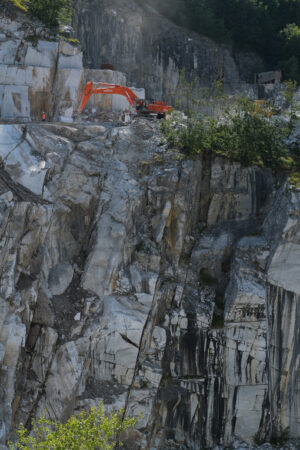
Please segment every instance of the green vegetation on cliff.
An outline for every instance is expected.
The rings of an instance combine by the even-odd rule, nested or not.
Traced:
[[[261,56],[266,63],[265,67],[257,67],[258,71],[265,69],[282,69],[285,80],[291,78],[300,82],[300,0],[163,0],[138,0],[142,3],[147,3],[178,24],[223,43],[230,43],[239,48],[256,52]]]
[[[296,83],[289,80],[283,93],[289,103],[288,117],[283,120],[273,115],[272,107],[264,103],[259,104],[251,101],[246,97],[240,97],[230,103],[228,98],[221,94],[221,85],[216,87],[203,98],[200,102],[208,104],[212,103],[213,114],[209,116],[201,113],[201,105],[193,104],[193,108],[186,107],[185,114],[175,110],[162,125],[161,130],[170,146],[176,148],[188,156],[192,156],[205,152],[213,153],[240,162],[245,166],[257,165],[277,169],[298,169],[300,165],[300,147],[287,148],[287,139],[292,134],[297,117],[296,113],[297,105],[294,99],[296,88]],[[190,84],[184,81],[184,94],[188,99]]]
[[[72,450],[87,450],[102,449],[111,450],[116,447],[120,433],[130,428],[134,428],[137,418],[125,418],[123,421],[124,411],[122,410],[109,416],[105,415],[104,407],[101,403],[98,408],[94,407],[90,410],[89,414],[83,410],[78,416],[73,416],[65,423],[54,422],[43,417],[40,418],[37,422],[33,422],[33,427],[30,434],[26,428],[22,426],[17,430],[18,442],[14,443],[9,443],[9,449],[14,450],[21,449],[25,450],[36,449],[45,449],[60,450],[65,449]],[[120,441],[118,445],[123,445]]]
[[[28,10],[28,1],[24,0],[10,0],[14,5],[16,7],[25,12],[29,11]]]
[[[287,134],[287,128],[278,120],[268,119],[261,113],[256,113],[250,101],[245,98],[240,98],[234,110],[225,112],[222,119],[209,117],[197,114],[184,118],[181,113],[174,113],[162,126],[163,133],[170,145],[176,147],[187,155],[193,155],[205,152],[211,152],[228,158],[232,160],[241,162],[244,166],[259,165],[272,168],[276,168],[282,166],[282,158],[286,158],[287,152],[285,141]]]
[[[10,2],[14,4],[14,6],[20,9],[25,12],[31,12],[33,16],[39,19],[43,22],[50,27],[57,27],[61,23],[67,23],[71,20],[72,14],[72,0],[10,0]]]

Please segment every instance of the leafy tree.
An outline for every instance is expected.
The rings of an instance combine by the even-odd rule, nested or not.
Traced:
[[[295,24],[296,23],[290,23],[292,24],[287,24],[283,30],[281,32],[282,35],[284,35],[286,43],[286,50],[290,53],[295,55],[300,54],[300,27]]]
[[[280,167],[287,152],[285,141],[288,133],[287,127],[277,120],[269,117],[269,110],[267,106],[257,109],[256,105],[245,97],[238,99],[234,107],[229,110],[225,110],[216,118],[204,116],[197,112],[184,117],[182,113],[176,112],[162,125],[162,132],[170,145],[189,155],[193,155],[205,152],[212,152],[240,162],[245,166],[258,165],[273,168]]]
[[[278,65],[281,70],[282,68],[284,79],[287,80],[292,79],[297,81],[300,82],[300,59],[293,55],[287,59],[281,60]]]
[[[59,24],[59,22],[67,22],[71,20],[72,12],[72,0],[29,0],[29,9],[32,13],[32,14],[38,18],[50,27],[57,27]]]
[[[59,450],[89,450],[100,449],[111,450],[115,448],[120,433],[135,426],[137,418],[126,418],[123,420],[124,411],[122,410],[116,413],[112,413],[109,417],[105,415],[103,404],[100,404],[98,408],[95,407],[91,408],[90,413],[83,411],[77,416],[72,416],[65,424],[57,423],[42,417],[37,422],[33,422],[31,434],[23,425],[17,431],[18,439],[18,443],[9,442],[9,448],[12,450],[20,449],[25,450],[35,449],[36,450],[44,449]]]
[[[285,27],[280,33],[282,39],[284,43],[283,46],[283,53],[286,58],[280,62],[280,66],[283,70],[285,79],[294,79],[300,82],[300,27],[293,23],[288,23]]]
[[[300,103],[296,102],[295,97],[297,89],[297,82],[294,80],[289,80],[284,83],[285,87],[285,89],[282,93],[288,104],[289,108],[289,117],[288,128],[290,133],[291,133],[294,127],[297,116],[297,112],[299,109],[299,104]]]
[[[287,129],[279,120],[268,119],[268,112],[267,107],[263,107],[258,112],[253,103],[248,98],[244,97],[238,100],[235,112],[227,114],[227,123],[221,127],[227,126],[228,132],[230,137],[226,143],[226,147],[222,149],[224,153],[239,161],[244,165],[248,166],[254,164],[272,168],[280,167],[282,158],[286,156],[286,147],[285,140],[287,136]]]

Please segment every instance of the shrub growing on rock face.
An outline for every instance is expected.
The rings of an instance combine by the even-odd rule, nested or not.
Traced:
[[[287,151],[285,142],[288,132],[286,125],[276,119],[268,118],[268,110],[263,107],[258,111],[254,104],[246,98],[239,98],[236,103],[235,107],[222,113],[216,118],[206,117],[198,113],[186,116],[175,112],[162,126],[162,131],[169,144],[189,155],[205,152],[213,152],[239,162],[246,166],[255,165],[262,165],[266,167],[275,168],[281,166],[282,160],[286,155]]]
[[[14,444],[10,442],[8,447],[12,450],[22,449],[25,450],[35,449],[70,450],[88,450],[101,449],[110,450],[115,448],[120,433],[130,428],[134,428],[137,418],[125,418],[123,421],[123,410],[113,413],[109,416],[105,415],[104,408],[101,403],[98,408],[95,407],[91,409],[89,414],[83,410],[78,416],[72,416],[65,424],[57,423],[42,417],[38,421],[33,423],[32,431],[29,433],[27,429],[22,426],[17,430],[18,442]]]
[[[232,113],[228,113],[225,117],[225,126],[229,135],[226,142],[226,146],[221,149],[223,154],[241,162],[244,166],[255,165],[262,165],[266,167],[275,168],[281,166],[281,160],[286,154],[287,150],[285,142],[288,132],[286,125],[276,119],[268,118],[268,112],[267,108],[263,107],[258,111],[253,103],[245,97],[238,100],[236,109]],[[219,127],[216,127],[216,134],[220,133]],[[218,152],[218,148],[214,149]]]
[[[29,9],[33,15],[50,27],[57,27],[60,22],[66,23],[70,21],[72,14],[72,0],[29,0],[28,5],[29,5]]]

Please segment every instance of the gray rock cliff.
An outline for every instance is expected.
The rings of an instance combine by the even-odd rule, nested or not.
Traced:
[[[254,62],[253,57],[245,54],[234,54],[229,46],[218,44],[210,39],[177,26],[149,7],[142,7],[140,2],[133,0],[76,0],[74,25],[83,48],[85,66],[94,69],[99,69],[103,63],[112,63],[118,71],[125,72],[130,83],[139,87],[146,87],[147,98],[162,99],[174,104],[179,101],[177,89],[181,70],[184,70],[188,79],[196,78],[195,95],[199,95],[199,89],[209,86],[216,80],[222,80],[228,92],[245,89],[245,81],[252,83]]]
[[[232,446],[235,439],[250,443],[256,434],[263,440],[289,427],[291,437],[299,437],[299,405],[297,391],[299,376],[299,238],[299,194],[283,182],[278,184],[270,172],[259,168],[245,168],[218,158],[205,157],[193,161],[180,159],[176,153],[161,146],[158,124],[139,119],[128,125],[28,125],[27,137],[18,150],[13,150],[0,172],[1,188],[1,291],[0,333],[1,379],[1,443],[5,441],[18,423],[26,423],[46,410],[52,419],[65,419],[74,412],[103,400],[108,409],[125,407],[127,414],[144,414],[127,448],[165,448],[196,449],[218,445]],[[17,125],[0,125],[1,138],[13,145],[22,132]]]
[[[127,439],[127,449],[166,449],[235,448],[282,435],[288,428],[290,438],[299,439],[300,405],[299,398],[300,192],[289,185],[286,179],[259,167],[245,168],[239,164],[207,154],[191,160],[164,145],[158,122],[135,119],[127,124],[117,122],[35,123],[28,123],[26,129],[16,124],[0,124],[0,446],[15,436],[15,429],[21,422],[27,425],[44,411],[53,420],[65,420],[72,414],[103,401],[107,410],[123,408],[129,416],[143,413],[143,417]],[[106,76],[109,81],[127,81],[122,73],[91,69],[84,75],[79,51],[64,43],[46,41],[41,34],[35,45],[27,41],[25,25],[2,17],[0,23],[4,38],[0,43],[0,87],[2,120],[8,110],[16,118],[25,111],[32,119],[43,110],[41,99],[56,97],[48,111],[56,117],[71,117],[78,100],[78,86],[85,77]],[[137,30],[139,7],[123,16],[104,2],[103,20],[111,19],[115,29],[124,25],[120,69],[128,69],[130,78],[151,85],[149,77],[137,78],[137,62],[126,60],[125,47],[135,43],[137,50],[143,41]],[[172,74],[162,80],[178,80],[178,67],[163,59],[157,70]],[[216,48],[212,42],[203,38],[195,47],[200,56]],[[107,109],[118,109],[122,103],[108,98]],[[82,6],[82,20],[91,16],[86,1]],[[227,48],[219,48],[229,57],[228,75],[234,63]],[[128,31],[129,17],[135,24],[133,36]],[[93,99],[91,107],[103,108],[103,102]],[[204,80],[213,80],[216,67],[210,71]],[[161,94],[168,88],[153,82]],[[162,20],[160,27],[176,27]],[[116,36],[111,45],[121,45]]]

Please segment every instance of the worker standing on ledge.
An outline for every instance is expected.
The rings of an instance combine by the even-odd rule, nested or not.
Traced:
[[[46,121],[46,114],[44,111],[42,114],[42,121]]]

